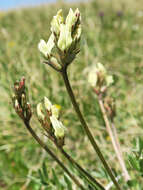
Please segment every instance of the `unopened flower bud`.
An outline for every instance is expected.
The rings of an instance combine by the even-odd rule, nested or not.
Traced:
[[[72,28],[77,20],[76,14],[75,14],[71,8],[70,9],[66,19],[66,22],[65,22],[67,26],[67,30],[68,28],[70,32],[72,30]]]
[[[12,102],[15,102],[16,98],[16,95],[14,94],[12,94]]]
[[[74,36],[75,40],[79,40],[81,36],[81,30],[82,32],[81,27],[81,25],[79,25],[76,31],[75,38]]]
[[[32,115],[31,106],[29,102],[27,102],[26,106],[27,104],[26,115],[26,119],[29,121]]]
[[[14,90],[17,92],[19,88],[19,86],[16,82],[16,84],[14,84]]]
[[[76,12],[74,13],[76,17],[80,18],[81,21],[80,14],[80,12],[78,8],[74,11]]]
[[[26,98],[25,94],[22,94],[21,97],[21,103],[22,107],[25,107],[26,103]]]
[[[17,98],[15,101],[15,109],[19,109],[19,106],[20,108]]]
[[[22,77],[19,83],[19,87],[20,89],[24,87],[25,85],[25,77]]]
[[[61,65],[60,65],[55,57],[51,57],[50,60],[51,64],[57,69],[60,70],[62,68]]]
[[[39,118],[39,119],[44,120],[45,116],[44,117],[43,110],[42,103],[39,103],[37,106],[37,114]]]

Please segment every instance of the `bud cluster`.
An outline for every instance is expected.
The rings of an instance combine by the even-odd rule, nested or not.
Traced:
[[[114,82],[113,77],[113,76],[107,74],[107,72],[105,68],[101,63],[98,63],[94,65],[89,68],[88,79],[89,84],[93,87],[96,93],[99,94],[105,92],[108,87]]]
[[[16,82],[15,82],[13,90],[14,90],[14,93],[12,97],[13,106],[16,112],[20,117],[23,121],[29,122],[32,115],[31,106],[29,102],[27,102],[27,100],[25,88],[25,79],[23,76],[20,81]]]
[[[53,142],[59,146],[63,146],[64,145],[65,129],[66,129],[62,123],[59,119],[60,106],[58,105],[52,105],[51,101],[46,97],[44,97],[44,102],[37,105],[37,112],[38,118],[42,126],[46,132],[48,136]]]
[[[78,9],[76,9],[74,13],[72,9],[70,9],[65,21],[62,14],[61,8],[53,18],[51,22],[51,32],[52,32],[49,39],[47,43],[43,40],[41,39],[40,43],[38,45],[39,50],[43,53],[46,59],[52,66],[58,70],[59,70],[63,67],[62,66],[66,64],[66,65],[71,63],[79,51],[80,40],[81,34],[81,18],[80,13]],[[55,46],[57,52],[53,55],[52,50]]]

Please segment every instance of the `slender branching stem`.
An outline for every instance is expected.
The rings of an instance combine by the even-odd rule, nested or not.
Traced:
[[[125,181],[129,181],[131,179],[127,169],[124,161],[122,152],[120,144],[118,137],[116,128],[113,122],[112,121],[112,125],[111,123],[113,132],[115,139],[115,141],[117,145],[119,152],[121,162],[120,160],[121,163],[120,164],[122,163],[122,170],[124,171],[124,175]]]
[[[96,189],[97,185],[100,189],[101,190],[105,190],[105,188],[93,177],[84,169],[67,153],[63,148],[64,147],[59,146],[59,144],[55,141],[53,141],[55,145],[61,153],[73,166],[74,167],[78,170],[83,177],[91,184],[92,181],[92,184]],[[45,131],[47,129],[43,127]],[[48,136],[45,134],[48,138],[50,136]],[[87,179],[88,178],[90,179]]]
[[[62,72],[61,72],[66,88],[72,103],[75,110],[78,116],[81,123],[81,125],[83,128],[91,143],[98,156],[108,173],[110,177],[117,189],[117,190],[121,190],[120,186],[116,180],[108,164],[104,158],[104,157],[101,152],[100,149],[97,144],[96,141],[95,141],[93,136],[89,129],[89,128],[81,112],[78,104],[76,101],[74,94],[69,81],[67,73],[67,68],[63,68]]]
[[[95,187],[99,187],[100,189],[101,190],[105,190],[105,189],[95,178],[94,180],[94,176],[93,178],[86,170],[84,170],[73,158],[66,152],[65,151],[63,148],[59,147],[58,147],[63,155],[65,156],[70,163],[72,163],[72,165],[76,167],[78,170],[79,171],[85,176],[86,176],[86,179],[88,177],[92,182],[92,183],[96,185]]]
[[[57,157],[48,147],[43,141],[39,138],[31,127],[29,123],[29,122],[24,121],[24,123],[26,127],[31,134],[34,138],[48,154],[54,159],[65,172],[81,190],[86,190],[76,177],[73,175],[71,173],[65,166]]]
[[[126,168],[123,157],[120,145],[118,138],[116,129],[113,123],[112,122],[112,127],[111,129],[110,123],[107,116],[106,111],[104,107],[104,105],[102,99],[103,98],[98,97],[98,100],[100,107],[104,120],[106,127],[106,129],[111,139],[111,141],[113,145],[113,147],[115,151],[117,157],[121,166],[121,168],[123,172],[124,175],[123,176],[126,182],[131,179],[130,178],[130,177]],[[112,130],[113,127],[113,132]]]

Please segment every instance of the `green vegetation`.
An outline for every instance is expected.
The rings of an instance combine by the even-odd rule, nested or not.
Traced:
[[[52,69],[47,65],[42,64],[42,58],[37,46],[41,38],[47,40],[50,34],[50,23],[52,18],[61,7],[66,15],[70,7],[74,8],[78,7],[82,15],[82,28],[81,51],[72,65],[69,69],[69,76],[78,102],[80,102],[80,107],[106,159],[111,166],[116,175],[121,174],[121,170],[105,127],[104,121],[98,103],[98,101],[87,81],[87,67],[94,63],[101,62],[105,66],[109,73],[114,75],[114,84],[109,90],[108,94],[116,99],[116,112],[115,123],[123,152],[124,159],[132,180],[130,183],[133,190],[141,190],[142,177],[142,159],[141,155],[143,143],[141,139],[135,140],[138,136],[142,137],[143,113],[142,92],[143,70],[143,30],[142,26],[143,20],[143,13],[141,1],[137,2],[129,0],[125,2],[107,1],[102,1],[96,2],[72,4],[57,3],[41,7],[10,11],[10,12],[0,12],[0,109],[0,189],[9,190],[37,190],[41,189],[50,190],[63,190],[78,189],[71,182],[61,169],[41,147],[34,141],[13,109],[11,101],[12,89],[12,84],[23,76],[26,76],[26,83],[29,94],[29,101],[31,102],[33,111],[32,125],[34,129],[44,141],[52,148],[56,155],[61,156],[59,151],[53,146],[41,132],[41,128],[36,115],[36,105],[46,96],[55,104],[61,105],[61,120],[67,128],[65,143],[65,148],[70,155],[91,174],[105,186],[110,183],[110,178],[97,157],[95,162],[95,154],[89,142],[80,127],[79,121],[72,107],[64,86],[62,78]],[[122,188],[127,190],[127,186],[121,176],[120,183],[125,184]],[[77,175],[79,175],[69,164],[70,170]],[[68,164],[64,157],[63,162]],[[109,189],[115,189],[114,187]]]

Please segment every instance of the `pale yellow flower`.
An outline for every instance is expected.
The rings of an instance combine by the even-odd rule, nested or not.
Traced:
[[[104,75],[106,74],[106,70],[104,66],[100,63],[98,63],[97,62],[96,67],[97,72],[103,73],[101,74]]]
[[[57,120],[58,119],[54,116],[52,116],[51,115],[50,120],[54,129],[54,133],[57,138],[61,138],[64,137],[65,133],[65,128],[61,121]]]
[[[57,15],[53,17],[53,18],[51,22],[51,29],[52,33],[56,33],[54,34],[59,35],[60,31],[60,24],[63,24],[64,20],[64,19],[62,15],[62,9],[60,9],[57,13]]]
[[[71,8],[70,8],[69,12],[66,18],[66,22],[65,22],[67,26],[67,28],[70,32],[72,28],[72,27],[75,23],[77,19],[76,15],[75,14]]]
[[[107,77],[106,75],[106,80],[107,86],[110,86],[114,81],[114,80],[112,75],[108,75]]]
[[[95,87],[98,79],[97,74],[97,73],[96,69],[91,69],[91,70],[88,75],[88,83],[93,87]]]
[[[52,115],[54,115],[57,119],[59,116],[59,110],[60,112],[59,106],[55,105],[52,105],[51,107]]]
[[[51,111],[52,116],[55,116],[57,119],[59,116],[60,106],[56,105],[52,105],[51,101],[46,97],[44,97],[44,103],[46,110]]]
[[[58,41],[58,47],[63,51],[68,49],[72,43],[71,31],[69,29],[67,25],[63,24],[61,24],[60,27],[60,35]]]
[[[50,100],[46,97],[44,97],[44,103],[45,107],[49,112],[51,110],[52,104]]]
[[[90,70],[88,74],[88,80],[89,84],[93,87],[96,87],[98,85],[98,81],[102,81],[102,83],[100,84],[101,86],[103,82],[103,84],[102,88],[103,86],[105,87],[106,85],[106,87],[110,86],[113,82],[113,76],[109,75],[107,75],[107,72],[105,68],[101,63],[98,63],[96,64],[90,68]]]
[[[51,55],[51,52],[54,46],[54,36],[52,33],[47,43],[42,39],[40,41],[38,45],[38,47],[41,53],[43,53],[46,57]]]

